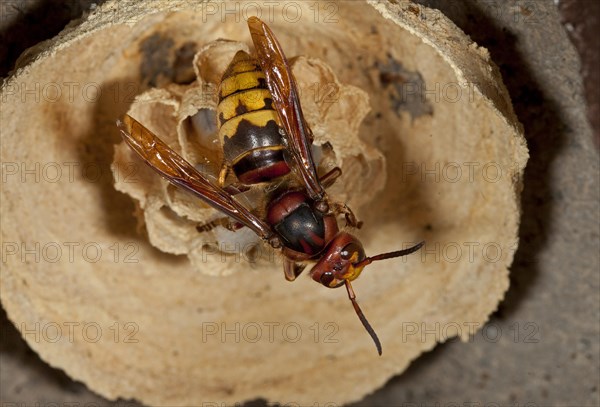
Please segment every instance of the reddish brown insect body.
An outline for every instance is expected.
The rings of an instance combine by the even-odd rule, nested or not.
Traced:
[[[403,256],[415,252],[424,242],[404,250],[367,257],[360,241],[353,235],[339,229],[336,216],[345,215],[347,227],[360,227],[351,210],[345,205],[329,201],[325,190],[342,172],[337,168],[319,177],[311,152],[312,134],[303,116],[294,77],[278,42],[269,27],[256,17],[252,17],[247,21],[270,98],[265,94],[265,103],[259,103],[250,116],[241,117],[250,113],[227,105],[229,95],[239,96],[240,92],[221,92],[220,119],[225,151],[232,159],[232,166],[241,184],[254,184],[261,181],[269,181],[287,174],[290,168],[295,168],[300,186],[276,192],[266,205],[266,219],[262,219],[234,199],[231,194],[239,189],[215,184],[137,121],[128,115],[124,116],[124,125],[119,123],[124,140],[147,164],[172,183],[194,194],[238,223],[251,229],[274,248],[281,248],[284,255],[284,275],[291,282],[303,271],[306,262],[317,262],[309,272],[312,279],[329,288],[345,286],[356,313],[376,344],[377,350],[382,354],[380,341],[360,309],[350,282],[357,278],[365,267],[374,261]],[[260,72],[256,73],[254,60],[238,53],[235,68],[227,70],[254,77],[257,85],[249,90],[253,92],[263,92]],[[235,138],[245,147],[238,151],[226,144]],[[251,129],[251,133],[245,133],[235,126],[247,119],[245,126]],[[282,142],[273,134],[273,125],[281,127]],[[272,111],[276,111],[277,122],[272,122]],[[265,132],[265,139],[261,139],[261,127]],[[284,145],[286,154],[279,154]],[[223,173],[219,182],[224,181]]]
[[[293,190],[283,194],[272,201],[268,206],[267,221],[280,238],[283,246],[284,253],[288,258],[299,261],[311,259],[320,254],[338,231],[337,219],[333,213],[324,214],[314,209],[314,201],[302,192]]]

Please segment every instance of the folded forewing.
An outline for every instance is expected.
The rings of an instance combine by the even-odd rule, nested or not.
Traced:
[[[270,227],[263,221],[238,202],[226,191],[213,183],[205,176],[199,172],[189,163],[143,125],[128,115],[124,115],[123,123],[118,123],[122,136],[127,143],[147,164],[171,183],[192,193],[206,202],[210,205],[251,229],[263,239],[268,239],[273,235]]]
[[[282,125],[286,133],[287,147],[295,162],[296,169],[301,177],[308,193],[314,200],[320,200],[324,194],[324,189],[320,184],[311,150],[312,138],[311,130],[307,125],[302,112],[296,84],[288,62],[276,38],[268,26],[256,17],[250,17],[247,22],[257,54],[258,60],[265,75],[267,84],[273,97],[273,104],[278,113]]]

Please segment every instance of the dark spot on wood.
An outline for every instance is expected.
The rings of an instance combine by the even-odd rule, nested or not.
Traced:
[[[175,51],[174,74],[173,82],[180,84],[188,84],[193,82],[196,78],[196,76],[193,67],[193,59],[197,49],[197,44],[193,42],[186,42]]]
[[[408,112],[413,119],[425,115],[433,115],[433,107],[429,101],[424,97],[424,93],[427,89],[426,85],[420,72],[407,70],[400,62],[396,60],[388,53],[387,56],[388,60],[383,62],[378,61],[374,64],[379,71],[379,78],[381,85],[389,91],[389,97],[396,113],[399,117],[402,111]]]
[[[140,74],[143,81],[152,87],[156,86],[162,81],[171,81],[174,76],[173,67],[171,63],[171,58],[174,41],[170,38],[161,33],[155,33],[145,39],[140,43],[139,50],[142,55],[142,60],[140,66]]]
[[[406,77],[399,73],[385,72],[381,72],[380,75],[380,82],[385,86],[395,83],[397,83],[402,84],[406,82]]]

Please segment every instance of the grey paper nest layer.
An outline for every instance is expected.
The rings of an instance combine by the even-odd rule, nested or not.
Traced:
[[[360,304],[382,340],[385,354],[380,359],[342,290],[325,289],[304,276],[293,283],[285,282],[278,256],[264,252],[267,258],[249,263],[245,258],[208,251],[198,257],[195,224],[215,214],[196,200],[169,187],[121,146],[115,120],[128,111],[193,160],[198,140],[186,129],[197,112],[214,107],[209,100],[198,100],[196,76],[209,85],[218,81],[225,58],[204,57],[212,45],[242,47],[251,45],[243,14],[219,14],[221,3],[155,1],[150,10],[144,2],[106,3],[82,22],[24,56],[21,67],[2,88],[2,229],[3,261],[1,299],[10,319],[21,329],[39,329],[39,335],[23,335],[44,360],[108,398],[135,398],[151,405],[192,405],[204,402],[232,403],[262,397],[272,402],[306,404],[333,402],[338,404],[359,399],[405,369],[411,360],[438,343],[458,334],[463,340],[486,321],[508,289],[508,270],[518,243],[519,196],[527,152],[523,135],[498,72],[486,53],[439,13],[410,3],[362,2],[327,2],[316,15],[312,3],[292,2],[275,6],[272,20],[262,16],[276,34],[288,56],[304,55],[293,66],[317,145],[330,140],[335,153],[332,164],[342,165],[344,176],[331,191],[334,198],[350,202],[365,225],[358,233],[369,255],[394,250],[423,239],[428,243],[418,254],[369,266],[354,285]],[[336,85],[340,96],[328,104],[308,93],[322,81]]]

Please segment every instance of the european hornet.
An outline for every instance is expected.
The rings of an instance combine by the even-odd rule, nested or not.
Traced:
[[[424,242],[407,249],[367,257],[361,243],[355,236],[338,228],[337,215],[345,215],[347,227],[360,227],[353,213],[346,205],[330,201],[325,191],[342,172],[338,167],[319,177],[311,150],[313,135],[303,116],[296,83],[289,64],[278,42],[270,28],[257,17],[249,17],[248,25],[257,54],[255,58],[242,50],[237,53],[223,75],[219,88],[219,101],[217,110],[219,134],[224,154],[224,163],[217,182],[213,182],[132,117],[125,115],[123,123],[118,122],[123,139],[148,165],[173,184],[192,193],[229,217],[230,222],[249,228],[275,249],[281,249],[284,256],[284,276],[291,282],[302,272],[307,261],[316,262],[309,273],[313,280],[329,288],[346,287],[349,298],[361,322],[372,338],[381,356],[382,350],[380,341],[357,303],[351,284],[361,273],[365,266],[375,261],[408,255],[418,250]],[[241,204],[233,197],[241,188],[260,183],[271,183],[286,175],[293,180],[267,197],[263,218]],[[240,183],[225,186],[226,175],[232,169]]]

